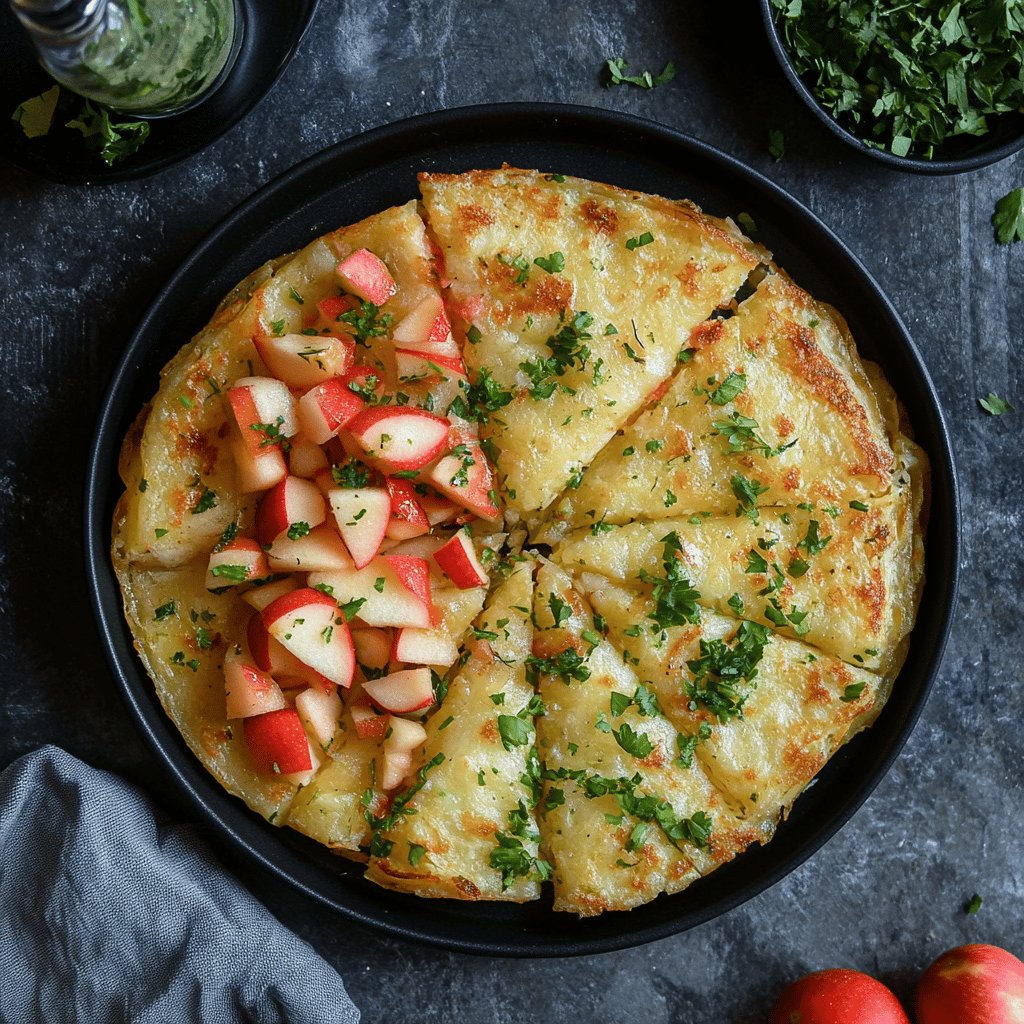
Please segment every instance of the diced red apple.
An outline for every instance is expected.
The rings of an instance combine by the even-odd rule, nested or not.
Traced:
[[[383,261],[368,249],[358,249],[347,256],[337,265],[336,272],[346,290],[379,307],[394,295],[396,288],[395,282]]]
[[[461,511],[460,507],[450,500],[429,492],[419,497],[419,501],[428,519],[430,526],[442,525],[453,521]]]
[[[476,550],[471,538],[461,529],[454,536],[435,552],[433,556],[438,565],[455,585],[462,589],[487,585],[489,578],[477,555]]]
[[[343,573],[310,573],[309,586],[325,585],[330,587],[332,596],[341,604],[362,600],[356,614],[365,625],[382,627],[386,626],[431,628],[434,624],[433,604],[430,594],[429,567],[424,559],[407,556],[379,556],[362,569]]]
[[[458,659],[458,646],[444,630],[404,628],[396,632],[392,656],[395,661],[406,664],[450,667]]]
[[[393,338],[396,348],[422,352],[429,355],[460,357],[460,353],[457,345],[452,338],[451,329],[441,297],[437,295],[431,295],[423,300],[394,327]]]
[[[267,490],[279,483],[288,476],[288,467],[278,446],[269,447],[256,456],[251,453],[241,435],[236,430],[231,439],[232,460],[235,466],[237,487],[241,493],[246,494]]]
[[[466,368],[460,356],[435,355],[404,349],[395,349],[395,355],[397,372],[400,382],[407,382],[440,378],[466,378]]]
[[[500,510],[497,506],[495,484],[490,465],[477,440],[466,440],[444,457],[429,471],[429,482],[443,494],[462,507],[485,519],[494,520],[500,516]]]
[[[247,628],[247,642],[250,654],[257,667],[273,676],[283,690],[297,686],[318,686],[326,692],[336,688],[334,683],[313,669],[305,665],[268,633],[260,614],[255,614],[250,618]]]
[[[266,556],[258,543],[253,538],[237,537],[222,548],[210,554],[205,584],[208,590],[215,590],[263,578],[271,574]]]
[[[361,569],[372,561],[378,552],[392,515],[391,500],[385,488],[370,488],[356,489],[332,487],[327,494],[339,531],[352,557],[356,569]]]
[[[278,597],[297,589],[298,584],[291,578],[278,580],[247,590],[242,596],[242,600],[258,611],[260,611]]]
[[[421,409],[390,406],[376,406],[363,410],[348,425],[346,429],[364,457],[385,474],[419,469],[435,459],[443,450],[447,440],[449,424],[446,419]]]
[[[284,775],[311,770],[313,761],[307,736],[298,713],[293,708],[284,708],[263,714],[245,718],[243,724],[245,738],[253,764],[260,773],[268,775],[277,774]]]
[[[351,629],[358,664],[365,668],[373,670],[379,670],[387,667],[390,661],[390,657],[393,644],[390,630],[377,627],[358,627]]]
[[[312,388],[298,402],[298,415],[304,435],[318,445],[322,445],[342,427],[346,426],[353,417],[365,407],[365,402],[338,377],[334,377]]]
[[[431,705],[434,699],[430,668],[419,668],[401,670],[379,678],[365,681],[363,685],[364,691],[379,708],[393,714],[409,714],[423,709]]]
[[[278,337],[256,334],[252,339],[260,357],[274,376],[290,387],[306,389],[332,377],[344,374],[352,364],[354,356],[354,343],[351,339],[325,335],[286,334]]]
[[[418,496],[412,484],[408,480],[388,478],[384,481],[390,500],[390,520],[387,527],[387,537],[397,540],[406,540],[428,533],[430,525],[426,515],[418,500]]]
[[[380,714],[367,702],[354,702],[349,706],[358,738],[380,742],[384,740],[391,718],[386,714]]]
[[[358,364],[351,367],[346,373],[339,377],[345,385],[356,394],[368,400],[371,395],[378,399],[384,395],[385,387],[385,378],[382,369],[367,366],[362,364]]]
[[[263,377],[246,377],[236,382],[227,392],[228,403],[242,442],[247,450],[255,459],[272,447],[280,449],[279,439],[291,437],[298,431],[294,400],[288,388],[279,380]]]
[[[247,660],[236,648],[231,648],[226,655],[224,664],[225,682],[226,714],[227,719],[245,718],[285,708],[286,702],[280,688],[272,677]]]
[[[358,308],[358,303],[351,295],[329,296],[317,303],[317,309],[321,317],[330,324],[338,322],[341,316],[354,309]]]
[[[355,668],[354,648],[346,622],[333,597],[309,586],[285,595],[274,602],[262,611],[261,616],[268,632],[303,664],[313,669],[337,685],[348,688],[351,684]]]
[[[265,495],[259,504],[256,515],[256,532],[259,543],[269,545],[293,528],[295,533],[301,532],[300,523],[311,529],[321,524],[326,519],[326,510],[322,494],[315,484],[299,477],[288,476]]]
[[[344,542],[332,525],[325,523],[316,527],[307,534],[292,539],[286,534],[277,538],[267,552],[269,566],[274,572],[317,571],[342,570],[352,567],[352,559]]]
[[[419,722],[405,719],[393,718],[390,723],[390,733],[385,740],[385,751],[411,752],[426,742],[427,734],[423,725]]]
[[[304,437],[300,436],[290,442],[290,450],[288,456],[289,473],[294,476],[306,478],[313,478],[320,470],[329,469],[330,463],[320,446]]]
[[[385,754],[383,760],[383,768],[379,782],[382,790],[387,791],[396,789],[403,784],[406,777],[411,774],[412,764],[412,756],[411,752],[392,750]]]
[[[311,739],[325,751],[331,746],[337,731],[342,711],[342,702],[336,689],[328,693],[317,687],[311,687],[298,694],[295,699],[295,707]]]

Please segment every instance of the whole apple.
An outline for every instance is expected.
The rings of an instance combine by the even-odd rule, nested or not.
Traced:
[[[983,944],[970,944],[947,951],[931,965],[919,981],[916,994],[916,1008],[918,1024],[1024,1024],[1024,963],[1014,955],[999,947]]]
[[[875,979],[858,971],[843,969],[830,969],[811,974],[795,982],[785,989],[771,1011],[770,1024],[910,1024],[909,1019],[892,991]]]

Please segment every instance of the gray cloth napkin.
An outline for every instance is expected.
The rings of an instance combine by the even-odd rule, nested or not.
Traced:
[[[141,1022],[147,1024],[254,1022],[261,1024],[357,1024],[359,1016],[336,972],[312,948],[276,920],[224,870],[187,828],[157,823],[145,797],[121,779],[92,768],[62,750],[49,745],[14,762],[0,776],[0,1021],[10,1024]]]

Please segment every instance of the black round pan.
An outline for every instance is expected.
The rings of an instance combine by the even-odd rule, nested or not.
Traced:
[[[462,951],[507,956],[558,956],[593,953],[636,945],[691,928],[742,903],[771,885],[808,858],[846,822],[876,786],[899,752],[920,712],[941,659],[957,590],[959,523],[957,487],[949,440],[936,394],[920,356],[893,308],[855,256],[813,214],[756,172],[697,140],[638,118],[580,107],[520,104],[472,107],[426,115],[373,131],[325,150],[266,186],[232,213],[196,248],[151,304],[115,372],[97,430],[88,476],[85,526],[92,597],[115,677],[151,748],[218,832],[276,874],[346,917],[396,936]],[[498,167],[503,163],[571,174],[674,197],[690,197],[713,215],[749,213],[781,265],[815,296],[833,303],[845,314],[865,356],[880,363],[906,406],[916,438],[931,458],[932,480],[926,584],[909,657],[878,723],[840,750],[797,804],[769,846],[750,850],[685,891],[631,911],[584,920],[553,912],[546,900],[521,906],[422,899],[383,890],[361,879],[361,869],[291,830],[273,828],[224,791],[194,758],[163,711],[134,651],[109,557],[111,513],[122,488],[116,470],[120,443],[138,409],[157,390],[159,369],[206,322],[222,295],[262,261],[301,246],[315,236],[417,195],[416,172]]]

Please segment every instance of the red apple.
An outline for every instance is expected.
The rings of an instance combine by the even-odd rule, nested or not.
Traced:
[[[272,677],[247,661],[233,646],[226,655],[224,665],[225,683],[226,715],[228,719],[245,718],[285,708],[286,702],[280,688]]]
[[[334,377],[312,388],[298,402],[298,417],[303,433],[315,444],[322,445],[342,427],[346,426],[353,417],[364,408],[365,402],[346,385],[340,378]]]
[[[286,385],[272,378],[258,377],[247,377],[237,381],[227,392],[227,399],[242,442],[252,457],[258,457],[272,447],[279,450],[281,440],[293,436],[298,429],[294,400]]]
[[[311,739],[326,751],[331,745],[334,739],[342,712],[342,702],[336,689],[332,689],[329,693],[318,687],[310,687],[297,694],[295,700],[295,707]]]
[[[208,590],[215,590],[261,579],[271,574],[266,556],[260,546],[255,540],[245,537],[238,537],[210,554],[205,584]]]
[[[393,644],[390,630],[377,627],[359,627],[351,629],[358,664],[366,669],[379,670],[387,667],[389,663]]]
[[[312,760],[307,737],[298,713],[294,709],[284,708],[244,719],[243,725],[245,737],[253,764],[260,773],[285,775],[311,770]]]
[[[242,600],[258,611],[260,611],[278,597],[293,590],[297,589],[298,584],[291,578],[276,580],[247,590],[242,596]]]
[[[434,625],[433,604],[430,594],[429,567],[424,559],[405,556],[379,556],[364,568],[350,572],[310,573],[309,584],[314,587],[320,585],[330,588],[331,595],[341,606],[360,602],[353,612],[365,625],[381,627],[392,626],[399,627],[408,626],[429,628]]]
[[[247,630],[247,642],[250,654],[257,667],[273,676],[283,690],[293,686],[317,686],[326,691],[334,690],[335,684],[301,662],[269,634],[259,613],[249,619]]]
[[[354,343],[351,339],[325,335],[286,334],[281,336],[270,336],[257,333],[252,339],[260,357],[274,376],[290,387],[306,389],[330,378],[345,373],[351,365],[354,357]]]
[[[376,468],[387,474],[415,470],[425,466],[441,453],[447,440],[449,424],[446,419],[421,409],[408,407],[376,406],[362,411],[348,424],[347,431],[358,447],[361,454]]]
[[[355,394],[367,401],[380,399],[385,394],[385,375],[381,369],[367,366],[363,364],[358,364],[353,366],[344,374],[340,376],[341,381]]]
[[[314,528],[307,534],[291,538],[286,534],[277,538],[267,552],[269,566],[275,572],[317,571],[340,570],[352,567],[352,559],[344,542],[332,525],[325,523]]]
[[[372,708],[369,702],[354,702],[349,706],[358,738],[379,742],[384,741],[391,718],[386,714],[380,714]]]
[[[235,429],[230,443],[232,458],[235,467],[238,490],[244,494],[253,493],[266,490],[276,485],[288,475],[288,469],[279,446],[269,447],[258,455],[253,455],[239,433]]]
[[[435,355],[404,349],[395,349],[395,355],[397,372],[400,383],[408,383],[420,380],[466,378],[466,368],[460,356]]]
[[[497,492],[490,464],[476,439],[465,437],[429,471],[429,482],[443,494],[462,507],[485,519],[494,520],[500,516],[500,510],[497,505]]]
[[[330,463],[319,444],[314,443],[301,435],[291,440],[288,458],[288,466],[290,475],[306,478],[312,478],[321,470],[329,469]]]
[[[452,638],[441,630],[412,628],[406,627],[396,631],[392,655],[394,661],[405,664],[450,667],[458,658],[458,647]]]
[[[487,573],[480,562],[471,538],[461,529],[454,536],[435,552],[433,556],[438,565],[455,585],[461,589],[487,585],[489,581]]]
[[[418,711],[430,706],[434,700],[430,669],[423,667],[401,670],[363,683],[364,692],[381,709],[393,714],[406,714]]]
[[[377,554],[391,518],[391,500],[386,489],[369,487],[361,489],[340,488],[335,486],[330,489],[327,495],[340,533],[352,557],[356,569],[361,569],[370,563]]]
[[[340,321],[341,316],[350,311],[358,308],[359,304],[350,294],[340,296],[329,296],[317,303],[317,309],[321,317],[330,324]]]
[[[355,668],[354,649],[347,624],[334,599],[321,591],[307,586],[280,597],[261,612],[261,616],[268,632],[302,663],[338,685],[346,688],[351,685]]]
[[[421,352],[429,355],[461,358],[461,353],[451,334],[451,329],[441,297],[435,294],[424,299],[394,327],[393,338],[396,348]]]
[[[383,755],[383,769],[380,776],[379,783],[382,790],[387,791],[396,789],[402,785],[407,776],[411,775],[412,765],[412,752],[392,750]]]
[[[388,790],[397,788],[411,771],[412,763],[412,752],[426,741],[426,731],[420,723],[392,717],[389,724],[389,733],[383,743],[384,765],[381,781],[381,789]]]
[[[256,532],[258,541],[263,545],[269,545],[292,529],[293,534],[302,534],[301,523],[311,529],[321,524],[327,517],[322,493],[313,482],[289,475],[264,496],[256,511]]]
[[[831,969],[811,974],[790,985],[782,994],[771,1011],[769,1024],[898,1024],[911,1024],[894,994],[884,985],[868,975],[853,970]]]
[[[338,264],[336,271],[346,290],[379,307],[394,295],[396,288],[395,282],[383,261],[373,253],[366,249],[359,249],[349,254]]]
[[[408,480],[388,478],[384,481],[390,500],[390,520],[387,527],[387,536],[396,540],[405,540],[428,533],[430,528],[428,519],[418,500],[418,496],[412,484]]]
[[[460,507],[450,500],[431,493],[420,496],[419,501],[428,519],[430,526],[435,526],[448,523],[455,519],[460,512]]]
[[[916,995],[916,1012],[918,1024],[1021,1024],[1024,1020],[1024,962],[1000,947],[984,944],[970,944],[947,951],[933,963],[919,980]]]

